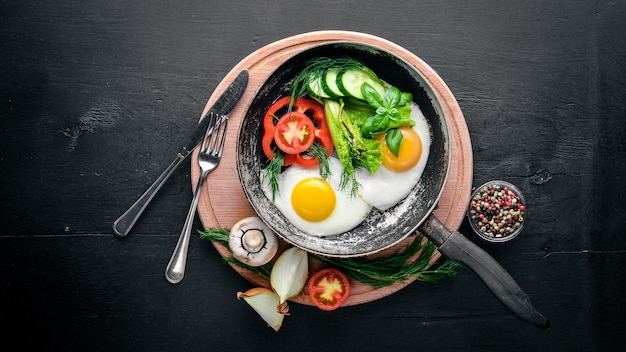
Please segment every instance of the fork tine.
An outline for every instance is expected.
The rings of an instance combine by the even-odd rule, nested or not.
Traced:
[[[216,125],[212,134],[210,137],[208,144],[207,142],[210,152],[210,154],[214,156],[220,156],[223,149],[224,141],[225,140],[228,117],[227,115],[220,115],[219,119],[216,123]]]
[[[207,144],[207,138],[208,140],[210,136],[212,136],[214,130],[215,130],[217,123],[217,118],[215,113],[211,112],[210,112],[209,116],[208,116],[204,118],[209,118],[209,122],[202,142],[200,151],[205,153],[208,148],[209,144]]]
[[[218,152],[217,153],[217,157],[221,157],[224,148],[226,135],[228,122],[228,116],[224,116],[223,120],[222,121],[222,126],[220,126],[221,134],[221,139]]]
[[[219,126],[221,121],[222,115],[217,115],[215,119],[215,122],[213,126],[213,130],[207,143],[207,149],[204,151],[207,152],[211,151],[211,155],[215,147],[214,148],[216,137],[216,135],[219,134]]]

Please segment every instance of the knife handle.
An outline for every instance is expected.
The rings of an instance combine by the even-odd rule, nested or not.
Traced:
[[[505,269],[491,256],[457,231],[449,231],[435,216],[430,215],[421,228],[433,242],[437,245],[440,252],[450,259],[463,263],[473,271],[483,282],[492,293],[508,308],[521,319],[539,328],[545,329],[549,327],[549,320],[534,308],[529,298]]]
[[[114,222],[113,227],[114,233],[119,237],[125,237],[130,231],[133,226],[156,194],[171,175],[173,172],[190,153],[184,147],[177,155],[177,156],[173,161],[144,193],[144,194],[139,197],[135,203]]]

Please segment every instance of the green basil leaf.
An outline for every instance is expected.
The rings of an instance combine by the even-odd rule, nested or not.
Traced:
[[[388,128],[389,124],[389,119],[384,115],[377,114],[372,116],[368,117],[362,127],[362,135],[366,138],[371,138],[371,136],[384,132]]]
[[[403,137],[402,132],[398,129],[394,128],[387,131],[386,136],[386,142],[387,146],[392,153],[397,157],[399,152],[400,147],[402,143]]]
[[[391,108],[393,109],[389,109],[389,110],[387,113],[388,118],[391,120],[397,121],[398,120],[402,117],[401,116],[397,108]]]
[[[372,126],[373,120],[372,122],[373,116],[369,116],[362,125],[361,128],[361,133],[363,137],[367,138],[371,138],[372,134]]]
[[[379,93],[368,83],[363,83],[361,86],[361,92],[364,98],[368,103],[370,105],[375,108],[378,108],[383,107],[383,99]]]
[[[399,103],[401,99],[401,93],[399,89],[393,86],[390,86],[386,91],[384,94],[383,99],[383,106],[384,106],[388,109],[394,108],[394,107],[398,106]]]
[[[384,115],[375,115],[374,124],[374,134],[384,132],[387,128],[389,124],[389,119]]]

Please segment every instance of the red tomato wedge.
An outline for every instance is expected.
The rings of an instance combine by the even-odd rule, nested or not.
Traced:
[[[314,305],[319,308],[326,311],[331,311],[340,307],[346,300],[350,294],[350,284],[347,276],[340,271],[334,268],[324,268],[310,276],[307,287],[308,289],[308,293]]]
[[[310,148],[314,141],[315,137],[314,124],[306,115],[297,111],[292,111],[282,116],[275,126],[274,141],[281,150],[288,154],[296,154],[304,152]]]

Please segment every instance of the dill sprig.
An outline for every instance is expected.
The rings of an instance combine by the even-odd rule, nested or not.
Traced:
[[[363,258],[332,258],[316,256],[316,258],[327,264],[343,269],[344,272],[359,281],[373,288],[380,288],[391,285],[396,282],[403,282],[410,278],[415,278],[419,281],[428,282],[435,282],[446,276],[457,276],[459,264],[449,260],[440,266],[435,270],[424,270],[428,265],[432,255],[436,247],[432,242],[428,241],[422,244],[423,236],[417,235],[411,243],[402,251],[398,252],[391,256],[370,260]],[[417,254],[421,249],[421,253],[413,262],[408,261]]]
[[[262,181],[266,179],[269,183],[272,191],[272,201],[275,201],[275,194],[279,191],[278,176],[282,170],[282,166],[284,162],[285,157],[283,153],[278,151],[275,147],[273,157],[270,161],[268,165],[262,172]]]
[[[357,196],[360,185],[358,181],[354,172],[349,172],[344,168],[341,173],[339,185],[339,189],[342,191],[346,190],[350,185],[350,196],[353,198]]]
[[[330,174],[330,170],[327,153],[329,151],[318,142],[316,140],[311,147],[306,151],[309,153],[317,160],[319,168],[320,176],[324,179],[328,178]]]
[[[311,256],[329,265],[341,269],[356,280],[375,289],[385,287],[397,282],[404,282],[413,277],[418,281],[430,283],[434,283],[447,276],[456,276],[461,265],[448,259],[441,265],[435,269],[425,270],[436,247],[429,240],[424,243],[422,235],[417,235],[411,243],[403,250],[392,256],[370,260],[363,258],[332,258],[316,255]],[[200,238],[215,241],[228,248],[228,241],[229,229],[210,228],[200,232]],[[237,260],[231,256],[224,259],[226,262],[234,264],[251,271],[269,280],[271,267],[268,263],[260,267],[251,267]],[[421,252],[414,261],[410,261],[421,249]]]

